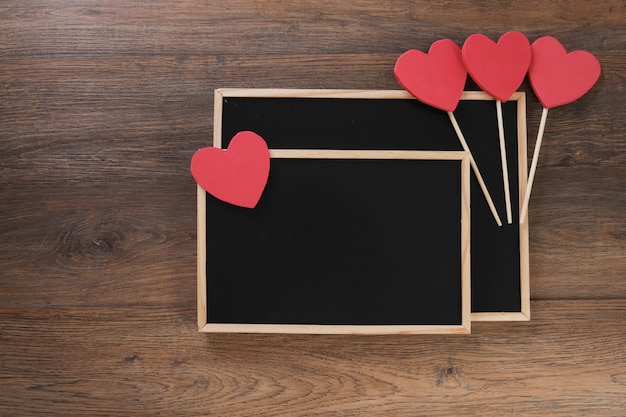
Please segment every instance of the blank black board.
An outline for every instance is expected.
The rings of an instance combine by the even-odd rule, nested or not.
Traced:
[[[405,287],[413,271],[427,271],[432,265],[412,263],[412,253],[437,245],[438,238],[447,242],[451,259],[457,251],[458,235],[442,228],[436,217],[459,215],[450,212],[451,203],[442,196],[434,197],[429,205],[415,193],[407,193],[402,190],[414,188],[426,193],[450,191],[451,177],[458,178],[459,161],[381,161],[272,159],[270,180],[258,207],[252,210],[233,207],[206,195],[206,220],[214,229],[206,229],[206,282],[203,288],[209,322],[321,324],[456,324],[460,321],[458,273],[448,273],[449,280],[438,280],[436,285],[447,286],[442,299],[433,296],[417,299],[415,288]],[[264,137],[270,149],[461,151],[461,146],[446,113],[422,104],[402,91],[358,92],[343,90],[238,90],[216,90],[215,144],[226,149],[229,141],[238,131],[251,130]],[[514,219],[512,225],[497,227],[474,176],[471,181],[471,299],[473,320],[522,320],[528,318],[527,225],[520,226],[517,216],[520,190],[525,184],[525,121],[524,94],[518,93],[503,108]],[[482,93],[465,93],[455,114],[500,215],[505,214],[495,103]],[[254,263],[240,261],[249,258],[251,249],[243,243],[267,233],[251,219],[262,215],[269,200],[281,201],[282,208],[272,208],[278,218],[296,218],[293,223],[309,226],[300,232],[313,236],[311,246],[267,245],[277,257],[286,260],[297,259],[290,251],[306,253],[308,263],[285,262],[284,267],[292,271],[293,279],[267,285],[273,269],[267,265],[255,269]],[[354,231],[355,247],[342,243],[332,247],[316,247],[315,241],[328,242],[328,236],[315,236],[342,228]],[[422,229],[432,224],[423,234],[414,229],[403,230],[401,223],[412,215],[399,211],[404,204],[423,217],[417,210],[426,209],[433,220],[414,226]],[[333,275],[323,271],[342,269],[355,276],[352,284],[333,288]],[[358,217],[369,210],[378,213],[391,227],[356,226],[367,219]],[[362,253],[362,269],[343,263],[339,255],[343,248]],[[325,193],[339,199],[322,202],[313,196],[320,193],[315,177],[325,184]],[[237,266],[242,282],[229,277],[224,265]],[[277,223],[277,240],[289,240],[288,232]],[[283,300],[281,306],[269,308],[262,301],[273,298]],[[373,267],[367,262],[382,257],[393,259]],[[410,203],[393,199],[399,195],[416,197]],[[378,305],[377,293],[394,302]],[[334,224],[329,228],[321,228],[314,218],[325,224]],[[321,299],[337,301],[329,305],[320,304]],[[448,267],[454,271],[458,266],[452,261]],[[222,236],[231,236],[232,240],[226,244]],[[249,305],[248,311],[234,306]],[[199,323],[208,321],[199,316]],[[421,175],[409,175],[417,170]]]

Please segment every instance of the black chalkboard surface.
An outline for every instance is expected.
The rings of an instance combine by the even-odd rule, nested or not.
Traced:
[[[289,90],[224,89],[216,91],[214,146],[225,148],[238,131],[251,130],[264,137],[271,151],[270,178],[260,202],[254,210],[233,206],[215,199],[199,187],[198,321],[202,331],[357,333],[468,333],[471,320],[528,320],[527,222],[520,226],[516,217],[511,224],[497,227],[474,176],[467,175],[467,200],[471,194],[471,215],[463,210],[464,174],[469,164],[446,113],[423,105],[403,91]],[[455,114],[499,213],[505,213],[495,105],[484,93],[465,93]],[[511,191],[515,210],[526,179],[525,100],[520,92],[503,106]],[[469,255],[471,246],[471,314],[469,299]]]

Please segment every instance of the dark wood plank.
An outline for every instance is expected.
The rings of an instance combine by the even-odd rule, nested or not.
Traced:
[[[111,168],[105,168],[102,174],[107,180],[79,180],[38,184],[32,185],[20,183],[5,187],[10,198],[5,198],[0,208],[0,233],[2,237],[0,260],[3,269],[0,284],[0,305],[19,307],[33,306],[72,307],[131,305],[192,305],[195,299],[196,267],[195,183],[188,179],[187,171],[180,177],[157,176],[153,181],[123,177],[116,180]]]
[[[222,55],[238,55],[243,51],[263,54],[310,53],[401,53],[410,44],[425,50],[434,38],[449,37],[462,41],[470,34],[479,30],[495,38],[509,30],[521,30],[534,38],[549,33],[565,39],[573,47],[593,47],[594,51],[621,47],[621,38],[610,34],[623,34],[624,3],[616,0],[602,2],[572,1],[530,1],[522,3],[509,3],[501,9],[467,0],[453,3],[400,1],[390,5],[368,1],[339,3],[324,1],[303,3],[271,1],[260,2],[251,0],[200,3],[192,0],[184,0],[156,3],[145,0],[130,3],[119,1],[28,1],[11,2],[1,10],[0,18],[4,23],[1,37],[12,41],[1,46],[0,53],[10,57],[60,55],[73,56],[114,55],[118,56],[166,54],[187,56],[204,54],[208,51]],[[607,36],[588,37],[585,32],[604,31]],[[587,27],[587,31],[580,31],[579,27]]]
[[[309,416],[334,415],[351,416],[418,415],[441,416],[456,415],[480,415],[571,416],[576,415],[619,416],[626,405],[626,354],[626,302],[622,301],[546,301],[533,303],[533,321],[522,323],[476,323],[471,336],[399,336],[365,337],[353,336],[209,335],[196,333],[193,308],[11,309],[0,309],[0,334],[3,347],[0,362],[1,415],[97,415],[253,415],[264,416],[290,415]]]
[[[531,295],[533,299],[594,298],[626,298],[626,220],[623,215],[626,205],[626,168],[606,168],[600,166],[591,168],[557,168],[539,167],[529,210]]]

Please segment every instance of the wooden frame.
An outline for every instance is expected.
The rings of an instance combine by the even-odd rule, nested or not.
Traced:
[[[206,258],[206,191],[201,187],[197,186],[198,196],[198,324],[200,332],[259,333],[295,333],[328,334],[447,334],[470,333],[471,325],[470,244],[470,197],[469,188],[470,171],[469,155],[464,151],[403,151],[295,150],[275,149],[270,151],[271,158],[303,159],[329,159],[406,160],[429,161],[459,161],[461,165],[461,192],[459,199],[461,218],[461,234],[459,238],[461,242],[461,271],[460,282],[462,319],[458,325],[352,325],[278,324],[216,323],[212,323],[208,321]]]
[[[206,263],[206,253],[204,245],[205,227],[205,203],[206,193],[198,186],[198,323],[201,331],[325,333],[349,332],[366,333],[449,333],[451,329],[446,326],[442,328],[427,328],[400,326],[318,326],[242,324],[224,325],[208,323],[206,319],[206,271],[203,267]],[[215,101],[214,146],[222,147],[222,126],[221,121],[223,99],[230,97],[289,98],[347,98],[370,99],[412,99],[408,92],[397,90],[381,91],[359,90],[294,90],[272,89],[220,89],[215,91]],[[471,321],[518,321],[530,319],[530,300],[528,258],[528,221],[520,226],[519,240],[520,256],[520,281],[521,307],[520,311],[492,312],[471,312]],[[525,190],[527,174],[525,93],[517,93],[509,100],[517,102],[517,134],[519,167],[518,186],[521,193]],[[327,150],[313,149],[305,150],[271,149],[272,158],[288,158],[297,157],[310,158],[337,157]],[[482,92],[464,92],[461,100],[470,100],[493,101],[491,97]],[[386,150],[379,154],[386,158],[409,158],[403,151]],[[453,333],[470,331],[464,314],[464,324],[458,329],[452,329]],[[432,157],[436,154],[425,152],[421,157]],[[361,157],[371,157],[365,153]]]

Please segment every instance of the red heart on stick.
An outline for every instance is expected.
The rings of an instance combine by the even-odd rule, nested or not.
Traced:
[[[394,68],[395,77],[401,86],[421,101],[429,105],[445,111],[455,111],[463,91],[467,75],[461,56],[461,51],[458,45],[448,38],[434,42],[431,46],[427,54],[418,50],[410,50],[404,53],[398,58]]]
[[[501,36],[497,43],[482,34],[473,34],[466,39],[462,49],[462,58],[468,72],[480,88],[498,100],[506,102],[522,83],[529,67],[531,59],[531,46],[526,36],[519,32],[508,32]]]
[[[216,198],[234,205],[249,208],[255,207],[261,197],[269,176],[270,156],[267,145],[263,138],[251,131],[243,131],[238,133],[233,137],[226,150],[213,147],[202,148],[195,153],[191,161],[191,173],[198,184]]]
[[[591,89],[600,77],[601,67],[595,56],[588,52],[580,50],[569,53],[558,40],[550,36],[538,38],[532,45],[532,59],[529,69],[529,79],[534,91],[544,108],[551,108],[570,103],[578,99]]]

